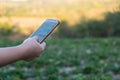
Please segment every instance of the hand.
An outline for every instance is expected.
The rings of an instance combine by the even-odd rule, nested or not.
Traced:
[[[39,56],[44,49],[46,45],[46,43],[44,42],[40,44],[38,41],[38,37],[32,37],[34,38],[29,38],[24,41],[20,46],[22,49],[23,51],[24,49],[24,53],[22,57],[22,60],[29,61],[30,61],[34,59]]]

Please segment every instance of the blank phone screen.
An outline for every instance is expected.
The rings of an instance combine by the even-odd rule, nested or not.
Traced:
[[[56,20],[47,19],[43,24],[39,26],[39,28],[29,37],[38,36],[39,38],[39,42],[41,42],[51,31],[55,28],[58,23],[58,21]]]

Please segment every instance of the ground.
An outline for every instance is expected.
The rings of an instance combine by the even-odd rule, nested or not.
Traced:
[[[31,62],[26,62],[20,61],[9,65],[0,69],[1,80],[22,80],[20,79],[29,80],[119,80],[120,78],[120,54],[119,55],[120,49],[120,38],[87,38],[83,39],[47,39],[46,44],[47,42],[47,46],[45,50],[39,58]],[[0,45],[1,47],[18,45],[19,44],[23,41],[22,40],[18,41],[0,40]]]

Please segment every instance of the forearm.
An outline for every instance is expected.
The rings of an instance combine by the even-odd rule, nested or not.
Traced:
[[[14,62],[20,60],[30,61],[34,59],[40,55],[40,54],[44,49],[46,44],[44,42],[40,44],[38,41],[38,37],[32,37],[34,38],[30,38],[26,39],[23,43],[18,46],[13,47],[1,48],[0,49],[0,67]]]
[[[3,66],[16,61],[21,59],[24,52],[23,48],[22,50],[20,46],[16,46],[14,47],[0,48],[0,66]]]

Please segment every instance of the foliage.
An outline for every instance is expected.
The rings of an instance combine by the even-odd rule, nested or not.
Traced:
[[[77,24],[73,26],[68,26],[67,22],[62,22],[60,27],[58,28],[58,32],[55,33],[60,37],[107,37],[116,36],[120,36],[120,20],[119,22],[120,16],[120,11],[116,11],[118,12],[111,12],[107,13],[104,20],[99,20],[101,21],[97,20],[88,20],[84,18],[84,19]]]
[[[119,55],[120,49],[120,38],[96,38],[98,39],[92,38],[85,38],[83,39],[47,39],[46,43],[48,44],[45,51],[43,52],[39,58],[31,62],[25,62],[21,61],[14,63],[2,68],[0,68],[0,78],[3,80],[27,80],[71,80],[119,80],[120,78],[120,77],[116,77],[120,74],[120,64],[119,66],[120,58],[119,60],[120,53]],[[17,45],[21,43],[23,41],[18,41],[2,40],[1,38],[0,43],[1,48],[3,45],[4,47]]]
[[[12,30],[10,24],[9,25],[6,21],[5,23],[0,23],[0,35],[8,35],[12,33]]]
[[[21,33],[21,28],[16,25],[11,25],[7,22],[3,22],[5,23],[0,23],[0,36],[6,38],[8,37],[9,39],[9,36],[15,36],[15,35],[19,36],[22,35],[20,36],[24,35]]]
[[[20,23],[19,25],[20,21],[16,19],[18,18],[16,17],[21,17],[24,19],[30,17],[38,17],[42,19],[43,18],[59,18],[57,19],[61,20],[61,25],[56,32],[55,35],[59,37],[67,37],[71,38],[86,37],[105,37],[116,36],[120,36],[120,21],[119,23],[120,15],[120,9],[119,4],[120,6],[120,0],[79,0],[54,0],[50,1],[46,0],[28,0],[25,2],[9,0],[2,0],[1,2],[0,0],[1,5],[0,10],[0,16],[3,17],[7,17],[8,19],[8,23],[10,23],[12,24],[10,25],[14,25],[18,26],[24,23],[26,24],[25,26],[19,26],[23,28],[21,31],[19,30],[21,33],[27,35],[30,34],[30,31],[33,31],[25,27],[26,25],[28,28],[27,24],[29,24],[30,23],[27,23],[28,20],[25,21]],[[12,29],[9,29],[9,26],[6,30],[2,32],[0,31],[1,34],[6,34],[6,35],[10,33]],[[33,23],[37,21],[32,21],[30,25]],[[12,16],[15,20],[12,21],[12,20]],[[12,23],[10,22],[14,22]],[[30,27],[32,26],[28,26]],[[23,33],[22,32],[23,30]]]

